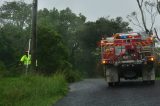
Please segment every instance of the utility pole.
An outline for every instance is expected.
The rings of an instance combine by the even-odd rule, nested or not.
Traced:
[[[36,61],[37,57],[37,53],[36,55],[37,51],[36,53],[37,45],[37,8],[38,0],[33,0],[32,15],[32,44],[31,53],[32,65],[32,69],[35,70],[36,70],[37,63],[37,59]]]

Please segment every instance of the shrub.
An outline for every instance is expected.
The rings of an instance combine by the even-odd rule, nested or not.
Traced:
[[[6,69],[4,64],[2,64],[4,63],[0,61],[0,77],[2,77],[5,73]]]
[[[71,70],[67,70],[63,71],[64,76],[65,74],[65,79],[70,83],[82,80],[82,75],[79,71],[70,69]]]
[[[56,74],[55,76],[49,77],[37,76],[39,75],[33,76],[34,75],[20,77],[14,78],[1,78],[0,83],[0,105],[11,106],[46,106],[50,105],[58,99],[65,95],[66,94],[68,90],[67,83],[65,80],[64,75],[62,75]]]

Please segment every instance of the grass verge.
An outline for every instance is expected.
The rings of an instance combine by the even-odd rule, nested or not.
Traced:
[[[55,102],[61,98],[66,94],[68,90],[67,83],[63,75],[58,74],[51,77],[46,77],[35,75],[37,76],[25,76],[13,78],[0,78],[0,106],[50,106],[55,103]]]
[[[156,80],[160,80],[160,77],[156,77]]]

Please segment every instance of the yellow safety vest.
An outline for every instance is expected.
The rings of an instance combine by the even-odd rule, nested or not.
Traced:
[[[24,63],[24,65],[30,65],[31,63],[31,55],[27,56],[28,55],[23,55],[20,61]]]

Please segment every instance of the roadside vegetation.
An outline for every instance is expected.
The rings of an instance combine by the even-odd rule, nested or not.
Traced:
[[[50,106],[65,95],[67,95],[66,94],[68,90],[67,82],[64,77],[64,75],[56,74],[55,75],[48,77],[46,77],[38,75],[32,75],[17,77],[12,77],[0,78],[0,106]]]

